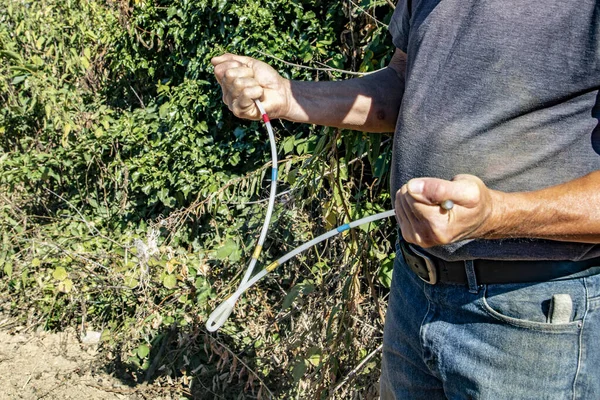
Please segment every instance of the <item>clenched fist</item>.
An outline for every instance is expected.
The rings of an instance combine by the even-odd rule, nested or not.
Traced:
[[[288,80],[282,77],[270,65],[252,58],[230,54],[224,54],[211,60],[216,78],[222,88],[223,100],[228,107],[237,117],[254,120],[260,119],[260,113],[253,101],[259,98],[271,118],[277,118],[285,116],[288,111],[290,100],[290,85]]]
[[[451,181],[433,178],[417,178],[411,180],[396,193],[395,205],[396,217],[401,229],[403,238],[408,242],[413,243],[425,248],[440,245],[448,244],[463,239],[482,238],[494,232],[496,228],[496,210],[502,202],[498,199],[501,193],[490,189],[478,178],[472,175],[458,175]],[[450,210],[443,209],[440,204],[446,200],[452,200],[455,206]]]

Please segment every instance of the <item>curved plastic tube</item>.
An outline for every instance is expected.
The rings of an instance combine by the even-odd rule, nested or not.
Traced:
[[[274,206],[277,188],[277,177],[278,173],[277,166],[277,151],[272,126],[268,116],[262,104],[259,100],[254,100],[260,112],[263,120],[267,128],[271,151],[272,166],[271,187],[265,220],[263,224],[258,242],[250,262],[238,289],[233,295],[213,311],[206,324],[207,331],[213,332],[220,328],[231,312],[237,300],[244,290],[240,291],[249,281],[257,261],[260,256],[267,233]]]
[[[226,300],[217,307],[211,314],[206,324],[206,328],[211,332],[218,330],[225,322],[231,313],[237,301],[241,295],[258,281],[284,263],[317,244],[339,234],[340,233],[358,226],[393,216],[395,214],[394,209],[373,215],[342,225],[323,234],[305,243],[284,255],[261,271],[252,278],[242,282],[236,291]]]

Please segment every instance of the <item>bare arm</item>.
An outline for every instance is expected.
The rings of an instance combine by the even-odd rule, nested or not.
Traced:
[[[291,81],[283,78],[267,64],[248,57],[226,54],[211,60],[215,68],[215,74],[223,90],[223,99],[233,113],[240,118],[255,119],[261,118],[254,105],[254,99],[260,99],[272,118],[282,118],[297,122],[301,122],[373,132],[390,132],[394,129],[404,89],[404,75],[406,63],[406,54],[397,49],[388,67],[365,77],[333,82],[307,82]]]
[[[396,213],[405,239],[424,247],[429,247],[465,239],[539,238],[552,240],[589,243],[600,243],[600,171],[595,171],[585,176],[562,184],[536,191],[511,193],[496,191],[487,188],[481,180],[471,175],[460,175],[449,181],[433,178],[417,178],[410,181],[396,193]],[[455,206],[449,214],[440,208],[438,204],[447,199],[454,200]]]
[[[517,193],[500,193],[492,218],[485,228],[487,238],[520,237],[533,237],[564,241],[570,241],[590,243],[600,243],[600,171],[596,171],[585,176],[569,182],[537,191]]]

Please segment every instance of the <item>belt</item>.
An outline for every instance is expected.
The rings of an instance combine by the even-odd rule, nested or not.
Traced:
[[[552,280],[574,274],[595,266],[600,266],[600,257],[582,261],[557,261],[553,260],[539,261],[493,260],[477,259],[473,261],[476,279],[478,284],[491,284],[540,282]],[[445,283],[467,284],[468,280],[464,261],[457,261],[449,262],[429,254],[404,241],[400,241],[400,248],[406,263],[415,274],[428,284]]]

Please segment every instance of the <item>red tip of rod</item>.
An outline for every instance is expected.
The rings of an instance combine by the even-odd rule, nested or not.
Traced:
[[[269,123],[270,121],[270,120],[267,114],[262,114],[262,118],[265,123]]]

